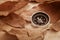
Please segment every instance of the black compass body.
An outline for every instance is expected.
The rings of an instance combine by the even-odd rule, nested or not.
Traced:
[[[39,12],[35,13],[32,17],[32,22],[36,25],[42,26],[47,24],[49,21],[49,16],[46,14],[42,12]]]

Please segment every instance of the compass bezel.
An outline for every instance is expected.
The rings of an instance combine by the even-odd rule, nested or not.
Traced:
[[[33,26],[39,27],[43,27],[49,24],[50,24],[50,16],[45,12],[41,12],[40,11],[33,13],[33,14],[31,18],[32,18],[31,20]],[[38,25],[32,22],[34,21],[32,20],[33,18],[32,17],[36,14],[39,13],[41,13],[48,16],[49,17],[48,21],[49,19],[48,23],[47,23],[44,25]]]

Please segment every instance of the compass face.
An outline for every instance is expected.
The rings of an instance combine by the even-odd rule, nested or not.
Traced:
[[[36,13],[32,16],[32,22],[36,25],[42,26],[47,24],[49,21],[49,16],[47,14],[40,12]]]

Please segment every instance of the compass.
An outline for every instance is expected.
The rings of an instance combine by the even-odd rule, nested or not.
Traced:
[[[42,12],[39,12],[35,13],[32,17],[32,22],[36,25],[42,26],[47,24],[49,21],[49,16],[46,14]]]

